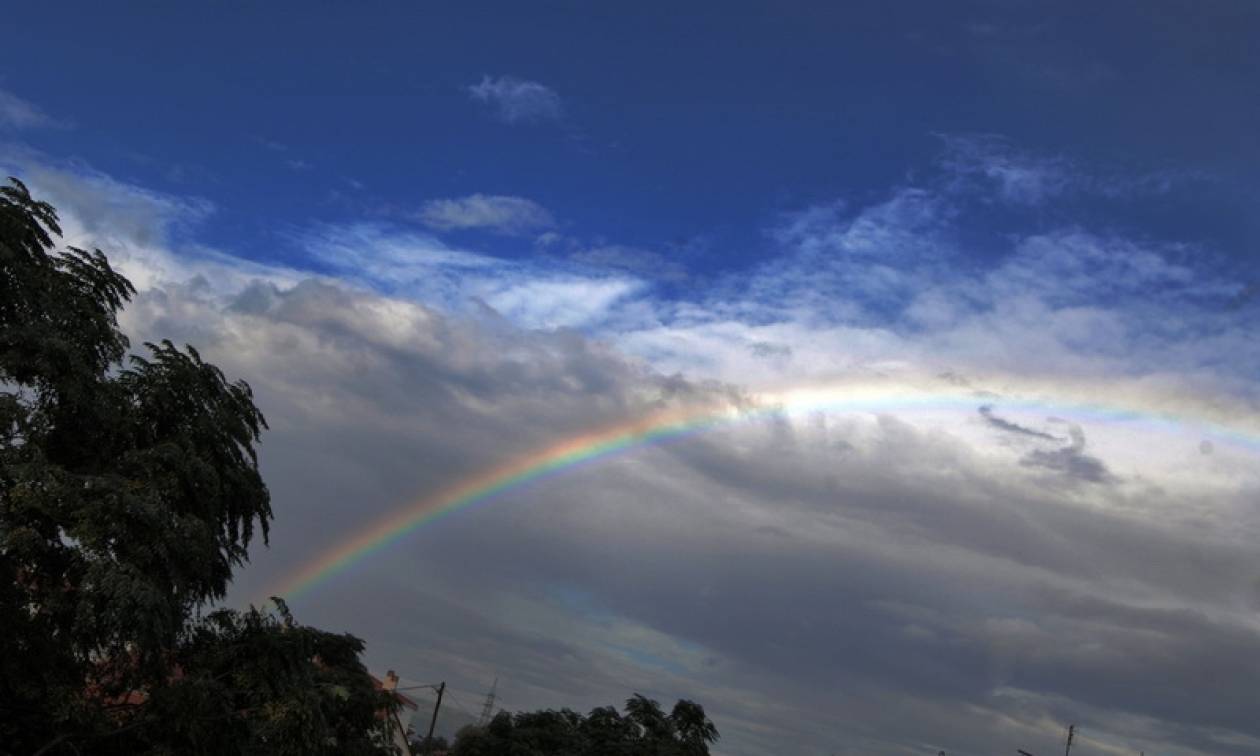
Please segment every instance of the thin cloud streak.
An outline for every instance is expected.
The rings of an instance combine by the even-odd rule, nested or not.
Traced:
[[[54,127],[64,127],[64,123],[53,118],[34,104],[8,91],[0,89],[0,129],[5,128],[17,130]]]
[[[487,195],[479,193],[460,198],[431,200],[422,206],[417,217],[426,226],[441,231],[476,229],[484,229],[506,234],[516,234],[549,228],[556,224],[550,212],[535,202],[521,197],[498,195]]]

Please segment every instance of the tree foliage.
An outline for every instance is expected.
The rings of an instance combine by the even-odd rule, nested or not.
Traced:
[[[516,713],[501,712],[483,727],[465,727],[458,733],[451,752],[455,756],[708,756],[709,747],[719,739],[718,731],[699,704],[686,700],[679,700],[668,715],[656,701],[637,694],[626,702],[624,715],[613,706],[597,708],[585,716],[567,709]]]
[[[245,612],[217,611],[191,626],[175,652],[176,677],[152,688],[145,712],[146,726],[118,739],[127,745],[126,752],[155,752],[210,755],[230,753],[287,756],[321,753],[360,756],[388,753],[380,714],[390,705],[385,694],[376,689],[357,657],[364,647],[359,639],[296,625],[281,601],[279,617],[254,610]]]
[[[448,753],[450,749],[450,745],[444,736],[435,736],[431,738],[421,736],[412,738],[409,743],[410,750],[414,756],[428,756]]]
[[[200,614],[209,603],[222,598],[257,534],[265,541],[272,514],[255,449],[266,423],[246,383],[229,380],[191,347],[180,349],[169,342],[144,345],[148,354],[127,356],[130,346],[116,318],[135,290],[99,250],[53,249],[60,232],[55,211],[14,180],[0,190],[0,629],[0,753],[380,753],[377,711],[386,704],[357,659],[362,643],[258,612]]]

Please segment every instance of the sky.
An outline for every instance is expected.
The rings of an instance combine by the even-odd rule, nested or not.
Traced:
[[[293,598],[298,621],[363,637],[372,670],[395,669],[411,684],[447,681],[453,713],[475,716],[493,679],[506,709],[590,708],[642,694],[702,702],[722,733],[717,754],[1054,753],[1074,722],[1079,753],[1240,754],[1260,751],[1252,700],[1260,669],[1260,338],[1260,95],[1260,6],[1250,2],[894,2],[875,3],[569,4],[28,4],[5,12],[11,31],[0,54],[0,167],[59,208],[66,244],[101,248],[139,290],[121,319],[134,344],[170,337],[250,383],[270,426],[260,452],[276,515],[269,546],[256,545],[229,598],[238,607],[293,586],[286,575],[426,496],[591,430],[703,407],[732,418],[712,428],[585,462],[416,528]]]

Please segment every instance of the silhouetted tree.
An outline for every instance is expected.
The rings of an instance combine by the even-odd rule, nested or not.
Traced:
[[[638,732],[633,722],[623,717],[614,706],[594,708],[586,717],[583,728],[587,746],[591,751],[616,756],[632,756],[634,743],[638,740]]]
[[[435,736],[431,739],[422,737],[412,739],[409,744],[412,752],[415,756],[428,756],[432,754],[444,754],[450,751],[450,745],[445,737]]]
[[[691,756],[698,756],[708,753],[708,746],[717,741],[719,733],[712,721],[707,718],[701,705],[688,700],[679,700],[671,711],[670,720],[675,737],[681,748],[681,753]]]
[[[199,609],[224,596],[235,568],[244,563],[256,530],[266,539],[271,513],[268,491],[259,473],[255,449],[265,423],[245,382],[232,382],[194,351],[163,342],[123,363],[130,344],[117,326],[117,313],[135,291],[98,250],[53,250],[59,231],[56,212],[15,180],[0,189],[0,753],[370,753],[381,732],[374,713],[389,701],[375,692],[358,658],[362,642],[256,613],[217,612],[198,620]]]
[[[510,714],[502,711],[484,727],[465,727],[457,734],[451,753],[455,756],[707,756],[709,746],[718,740],[717,729],[699,704],[681,699],[667,716],[657,702],[636,694],[626,704],[625,717],[612,707],[598,707],[584,717],[568,709]]]
[[[300,756],[311,753],[368,756],[387,753],[383,714],[391,704],[376,687],[358,659],[364,644],[354,636],[334,634],[296,624],[283,603],[279,601],[279,617],[254,610],[243,612],[217,611],[191,626],[174,653],[176,676],[151,687],[147,703],[137,715],[145,725],[118,739],[132,753],[151,751],[206,754],[249,753]]]

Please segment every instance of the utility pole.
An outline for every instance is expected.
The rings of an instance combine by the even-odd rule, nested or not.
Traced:
[[[1070,756],[1070,753],[1074,738],[1075,728],[1075,724],[1069,726],[1065,749],[1065,756]]]
[[[426,739],[426,745],[431,744],[436,721],[443,696],[446,682],[442,681],[437,688],[437,699],[434,708]]]
[[[486,697],[485,701],[478,723],[479,726],[484,726],[490,719],[493,714],[493,709],[496,698],[497,682],[497,675],[489,692]]]

